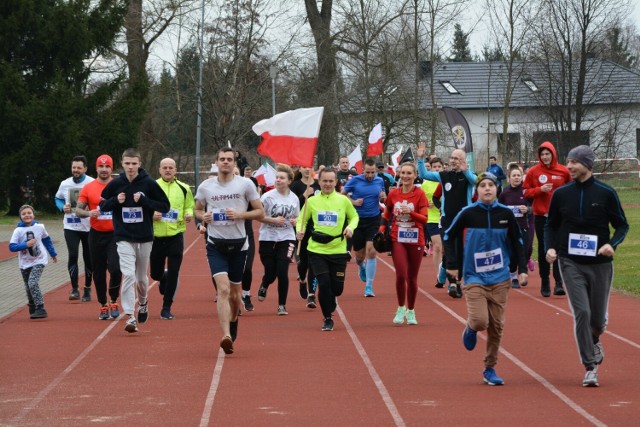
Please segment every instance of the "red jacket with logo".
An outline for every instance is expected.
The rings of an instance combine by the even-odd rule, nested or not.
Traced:
[[[571,178],[569,171],[565,166],[558,163],[557,156],[555,148],[551,142],[544,141],[538,149],[538,157],[539,163],[529,169],[525,177],[523,185],[525,189],[525,198],[533,199],[532,208],[533,214],[541,216],[548,213],[549,206],[553,192],[558,188],[570,182]],[[552,152],[552,159],[549,165],[544,165],[540,159],[540,151],[545,148]],[[552,183],[553,187],[552,191],[544,192],[540,189],[546,183]]]

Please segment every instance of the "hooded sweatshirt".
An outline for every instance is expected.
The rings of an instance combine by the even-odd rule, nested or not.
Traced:
[[[165,193],[156,181],[151,178],[144,169],[140,168],[137,176],[130,182],[124,172],[108,183],[102,193],[103,199],[100,203],[100,210],[105,211],[113,211],[112,215],[114,227],[114,236],[116,241],[124,241],[137,243],[152,242],[154,237],[153,222],[154,210],[166,214],[170,209],[170,203]],[[122,204],[118,202],[118,196],[121,192],[126,194],[125,200]],[[144,195],[135,203],[133,195],[138,192]]]
[[[525,177],[523,185],[525,189],[525,194],[526,198],[533,199],[532,208],[533,214],[537,216],[546,216],[548,212],[549,206],[553,192],[558,188],[570,182],[571,178],[569,171],[565,166],[558,163],[557,154],[555,148],[551,142],[544,141],[538,149],[538,164],[530,168]],[[544,165],[540,158],[541,150],[547,148],[552,154],[552,159],[549,165]],[[541,187],[548,183],[554,184],[552,191],[546,192],[541,191]]]

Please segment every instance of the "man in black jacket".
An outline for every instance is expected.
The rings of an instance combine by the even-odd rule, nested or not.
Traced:
[[[609,295],[613,278],[613,256],[616,248],[624,239],[629,228],[625,215],[615,190],[591,176],[595,155],[589,146],[581,145],[571,150],[567,157],[567,165],[573,181],[555,191],[551,199],[545,233],[545,241],[547,245],[546,260],[550,263],[558,261],[560,270],[574,317],[574,330],[581,360],[586,370],[582,386],[589,387],[598,386],[597,368],[605,357],[600,337],[607,325]],[[610,237],[609,224],[613,225],[614,233]]]
[[[134,149],[130,148],[124,151],[122,158],[123,173],[109,183],[102,192],[103,201],[99,205],[102,212],[112,212],[114,231],[123,279],[121,293],[122,311],[129,316],[124,329],[129,333],[138,332],[138,322],[145,323],[149,314],[147,302],[148,286],[147,270],[154,237],[153,226],[153,215],[155,211],[166,213],[170,211],[170,202],[161,187],[141,167],[141,155]],[[138,299],[138,320],[134,317],[135,310],[136,290]]]

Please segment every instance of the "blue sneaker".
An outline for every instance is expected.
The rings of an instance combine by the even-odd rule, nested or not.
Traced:
[[[358,265],[359,269],[359,277],[362,282],[366,283],[367,279],[366,274],[366,265],[364,261],[362,263]]]
[[[477,331],[472,330],[467,324],[463,332],[462,338],[464,347],[469,351],[471,351],[475,348],[477,341]]]
[[[498,376],[494,369],[492,368],[488,368],[483,371],[483,380],[486,384],[494,386],[495,385],[504,385],[504,380]]]

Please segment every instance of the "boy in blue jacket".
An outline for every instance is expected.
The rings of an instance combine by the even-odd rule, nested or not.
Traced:
[[[484,362],[483,381],[490,385],[503,385],[504,381],[495,371],[504,325],[504,315],[508,292],[511,286],[510,273],[510,264],[515,262],[518,266],[520,283],[527,283],[527,265],[524,246],[519,227],[511,209],[497,202],[497,178],[492,174],[487,172],[479,175],[475,184],[478,200],[459,212],[445,233],[444,240],[447,273],[456,277],[461,268],[463,280],[463,292],[467,303],[468,317],[467,324],[463,334],[463,343],[466,349],[470,351],[476,347],[478,331],[487,330],[487,343]]]

